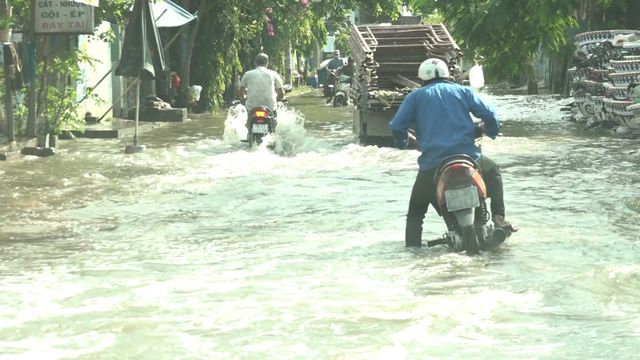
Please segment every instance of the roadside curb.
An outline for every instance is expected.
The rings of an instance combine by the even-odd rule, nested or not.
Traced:
[[[111,123],[87,125],[84,130],[77,130],[67,131],[65,135],[61,138],[65,139],[69,139],[74,137],[79,138],[104,139],[112,139],[121,138],[135,133],[135,123],[133,120],[119,119],[114,119]],[[148,131],[164,123],[162,122],[145,122],[138,124],[138,131],[141,132]]]
[[[63,132],[58,138],[62,140],[67,140],[75,138],[104,139],[116,139],[134,135],[135,133],[135,123],[133,120],[121,119],[114,119],[111,123],[87,125],[83,131],[75,130]],[[45,156],[50,156],[55,154],[54,148],[44,147],[37,147],[38,142],[36,138],[27,139],[21,138],[17,138],[15,142],[9,142],[8,137],[0,133],[0,161],[10,161],[20,159],[22,155]],[[161,126],[166,122],[146,122],[138,124],[138,133],[146,132]]]
[[[0,161],[7,161],[16,160],[20,158],[22,154],[21,152],[23,148],[31,147],[35,147],[37,142],[37,138],[29,139],[20,139],[13,142],[9,142],[7,136],[0,135]]]

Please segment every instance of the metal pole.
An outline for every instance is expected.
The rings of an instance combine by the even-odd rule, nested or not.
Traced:
[[[134,145],[138,145],[138,126],[139,122],[140,106],[140,87],[141,81],[138,79],[136,86],[136,104],[135,125],[135,129],[133,143]]]
[[[147,45],[146,22],[146,13],[148,0],[141,1],[141,18],[142,32],[141,30],[142,39],[141,44],[142,42],[141,61],[140,68],[138,71],[138,79],[136,87],[137,87],[136,106],[135,132],[134,139],[134,145],[138,145],[138,130],[140,107],[140,95],[141,79],[144,65],[146,61],[145,54],[146,54],[145,50]]]
[[[118,102],[128,94],[129,91],[140,80],[136,78],[134,82],[128,85],[127,87],[119,97],[117,100],[113,101],[113,103],[117,103]],[[114,106],[112,105],[106,110],[100,118],[98,118],[97,122],[101,122],[106,116],[112,110]]]
[[[186,27],[183,26],[176,34],[163,48],[163,50],[166,50],[178,37]],[[121,100],[124,96],[126,96],[129,91],[135,84],[136,83],[132,83],[126,88],[117,100],[113,101],[114,104]],[[102,121],[107,114],[113,109],[114,105],[112,104],[103,114],[97,121],[98,122]],[[109,73],[115,69],[115,65],[110,71]],[[139,78],[134,81],[139,82]],[[97,87],[98,84],[93,88]]]
[[[89,97],[92,91],[98,87],[108,76],[110,74],[114,71],[118,64],[117,63],[113,65],[112,64],[112,68],[91,88],[92,90],[87,93],[82,99],[77,102],[79,104],[81,103]],[[182,30],[181,28],[176,35],[171,40],[162,50],[166,50],[169,45],[175,40]],[[157,19],[156,17],[156,21],[160,19],[168,10],[165,10]],[[111,110],[112,106],[109,110]]]
[[[138,74],[136,81],[136,98],[135,131],[132,145],[127,145],[125,148],[125,153],[130,154],[144,151],[145,147],[146,146],[138,144],[138,133],[140,109],[140,86],[145,60],[146,36],[146,8],[149,0],[138,0],[141,7],[140,11],[142,28],[141,31],[141,43],[142,47],[141,62],[139,65]]]

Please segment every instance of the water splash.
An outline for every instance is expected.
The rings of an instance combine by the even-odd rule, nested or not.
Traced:
[[[226,144],[234,144],[240,142],[241,139],[246,139],[248,131],[245,125],[248,117],[246,108],[241,104],[237,104],[230,107],[228,110],[224,125],[223,142]]]
[[[278,115],[277,120],[278,124],[275,133],[265,136],[263,142],[258,149],[271,149],[274,153],[284,156],[291,156],[304,151],[308,148],[305,143],[306,139],[306,130],[304,129],[305,119],[304,115],[292,108],[287,108],[283,103],[278,103],[277,112]],[[247,132],[246,124],[248,113],[245,107],[240,103],[229,108],[225,121],[223,137],[224,144],[236,144],[242,140],[247,138]]]
[[[291,156],[306,150],[307,149],[306,142],[305,118],[303,114],[292,108],[287,108],[279,103],[278,110],[278,125],[275,134],[272,134],[265,142],[267,147],[271,149],[277,154],[284,156]]]

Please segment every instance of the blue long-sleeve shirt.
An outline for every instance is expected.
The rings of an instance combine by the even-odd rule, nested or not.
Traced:
[[[474,144],[475,134],[475,127],[470,113],[484,121],[484,133],[494,140],[499,132],[499,123],[494,109],[488,104],[484,103],[472,89],[458,84],[443,80],[436,80],[408,94],[393,118],[389,126],[398,147],[406,148],[408,140],[408,129],[412,127],[415,131],[419,147],[422,153],[418,159],[420,172],[438,166],[441,160],[448,155],[464,153],[478,160],[481,154],[479,148]]]

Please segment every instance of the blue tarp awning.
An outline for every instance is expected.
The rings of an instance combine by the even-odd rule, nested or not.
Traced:
[[[158,28],[178,27],[186,24],[195,19],[196,17],[181,7],[169,0],[160,0],[151,3],[156,19],[156,24]]]

